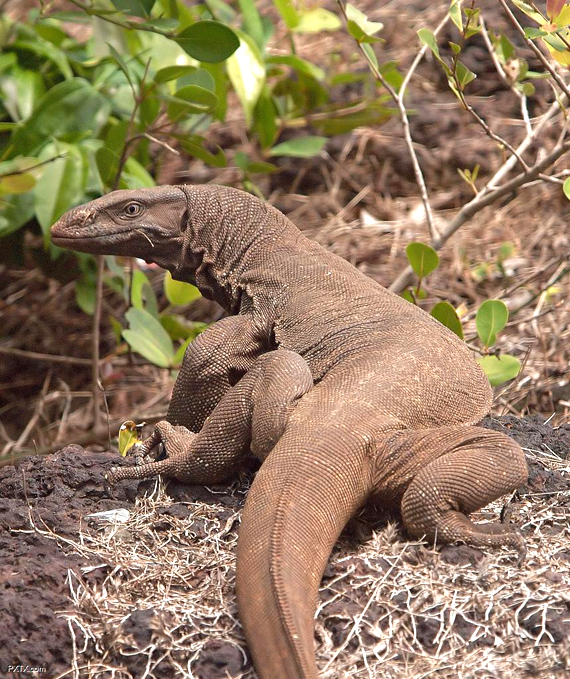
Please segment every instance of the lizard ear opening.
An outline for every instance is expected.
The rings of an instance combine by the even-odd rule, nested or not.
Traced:
[[[186,208],[182,215],[180,227],[182,233],[183,232],[187,229],[189,220],[189,212],[188,208]]]

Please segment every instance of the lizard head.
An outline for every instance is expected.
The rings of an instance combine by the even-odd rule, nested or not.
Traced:
[[[188,217],[188,202],[186,192],[175,186],[162,186],[140,190],[119,190],[67,211],[51,228],[52,242],[58,246],[92,254],[110,254],[137,257],[163,265],[164,261],[175,264],[180,252]]]

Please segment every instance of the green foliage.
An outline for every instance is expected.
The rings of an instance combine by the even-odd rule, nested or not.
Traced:
[[[520,369],[520,362],[516,357],[508,355],[486,355],[489,349],[496,343],[497,335],[505,326],[508,320],[508,308],[501,300],[487,300],[481,304],[476,315],[476,327],[485,355],[477,359],[493,386],[497,385],[516,377]],[[427,293],[420,287],[424,277],[436,269],[439,264],[439,257],[434,249],[422,242],[413,242],[406,247],[406,254],[409,262],[418,277],[418,282],[416,288],[406,290],[401,294],[407,301],[416,304],[418,300],[426,297]],[[454,307],[448,301],[440,301],[434,305],[430,314],[462,339],[464,335],[461,321]],[[504,242],[498,254],[498,267],[502,267],[502,261],[512,254],[514,247],[512,243]],[[474,175],[468,175],[470,179]]]
[[[197,299],[201,296],[198,288],[186,282],[174,280],[169,271],[167,271],[164,278],[164,291],[169,303],[176,306],[180,306],[189,304]]]
[[[455,309],[448,301],[440,301],[431,310],[430,315],[452,331],[463,340],[464,336],[461,322]]]
[[[132,349],[154,364],[160,367],[168,368],[173,366],[175,353],[172,340],[157,318],[144,309],[133,307],[127,311],[125,315],[130,327],[122,331],[122,335]]]
[[[406,255],[412,268],[420,280],[437,268],[439,264],[439,256],[433,247],[421,242],[411,242],[406,248]]]
[[[497,386],[516,377],[521,370],[521,364],[518,358],[508,355],[490,356],[480,356],[477,360],[493,386]]]
[[[500,300],[486,300],[479,308],[476,315],[476,326],[479,338],[483,345],[487,348],[493,346],[496,342],[496,336],[505,326],[508,320],[508,309],[505,303]]]
[[[273,147],[270,151],[270,156],[288,156],[305,158],[314,156],[320,152],[324,147],[327,141],[327,137],[312,136],[309,135],[293,139],[281,143]]]
[[[513,243],[506,241],[501,244],[498,252],[495,258],[489,261],[480,262],[472,269],[471,274],[476,281],[481,281],[498,277],[506,278],[508,275],[504,265],[506,260],[514,253],[515,247]]]

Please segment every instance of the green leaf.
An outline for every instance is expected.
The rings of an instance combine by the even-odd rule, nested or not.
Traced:
[[[75,297],[78,307],[86,314],[92,316],[95,310],[96,296],[96,286],[93,277],[89,276],[84,276],[75,283]]]
[[[145,310],[155,318],[159,316],[157,299],[147,276],[139,269],[134,269],[131,284],[131,302],[132,306],[138,309]]]
[[[460,32],[463,32],[463,25],[461,9],[461,3],[457,0],[451,0],[449,11],[449,15],[454,24],[456,25]]]
[[[46,90],[42,76],[39,72],[14,66],[11,70],[9,76],[0,79],[0,87],[2,91],[2,103],[9,113],[11,118],[16,121],[29,118],[31,115],[35,106],[40,98],[44,95]]]
[[[240,41],[235,32],[223,24],[215,21],[198,21],[183,29],[174,39],[188,54],[199,61],[212,63],[216,63],[228,58],[240,47]]]
[[[428,294],[424,288],[416,289],[412,290],[408,289],[404,290],[401,294],[401,297],[412,304],[416,304],[417,300],[421,300],[427,298]]]
[[[265,85],[256,104],[253,115],[253,124],[263,150],[269,148],[274,142],[277,135],[278,128],[276,119],[277,113],[273,100],[268,89]]]
[[[167,111],[169,118],[173,121],[178,121],[183,117],[195,113],[204,113],[212,110],[217,105],[217,97],[213,92],[197,85],[187,85],[177,90],[172,96],[168,95],[163,98],[168,102]]]
[[[173,365],[177,366],[181,365],[185,355],[187,349],[189,345],[193,340],[193,337],[188,337],[179,347],[176,351],[173,361]]]
[[[102,95],[87,81],[81,78],[74,78],[70,80],[61,82],[51,87],[37,103],[30,118],[14,131],[11,142],[19,155],[30,155],[41,147],[51,138],[63,138],[67,141],[75,141],[82,137],[86,132],[95,135],[107,119],[110,105],[107,99]]]
[[[542,16],[537,12],[527,3],[522,0],[512,0],[513,4],[519,9],[530,17],[538,23],[542,25],[543,21]]]
[[[568,177],[564,182],[563,186],[563,190],[564,194],[569,201],[570,199],[570,177]]]
[[[195,85],[203,88],[215,94],[215,87],[216,87],[214,78],[210,72],[204,68],[200,68],[191,73],[185,75],[178,80],[178,87],[181,87],[189,85]]]
[[[448,301],[439,301],[433,308],[429,314],[452,331],[463,340],[464,336],[461,322],[454,307]]]
[[[227,60],[226,65],[228,76],[244,110],[246,123],[250,127],[253,117],[253,112],[265,82],[265,64],[261,53],[258,47],[251,37],[239,30],[239,49]]]
[[[417,276],[421,279],[436,269],[439,264],[439,256],[433,247],[421,242],[411,242],[406,248],[406,255],[411,266]]]
[[[273,164],[262,161],[253,161],[248,163],[248,167],[247,168],[248,172],[255,174],[255,173],[270,174],[277,172],[279,168]]]
[[[227,167],[227,160],[224,151],[218,146],[215,154],[202,147],[206,140],[197,134],[190,137],[174,135],[179,141],[184,149],[193,156],[214,167]]]
[[[501,57],[503,62],[507,62],[516,55],[516,51],[513,45],[507,37],[501,34],[496,48]]]
[[[119,10],[123,11],[128,14],[140,17],[148,17],[156,0],[112,0],[113,5]]]
[[[34,53],[43,59],[51,60],[57,67],[65,79],[69,80],[73,78],[73,72],[69,63],[67,54],[51,43],[40,39],[36,35],[34,40],[19,40],[11,44],[11,48],[29,51]]]
[[[27,193],[15,194],[3,199],[0,203],[0,238],[8,235],[18,230],[32,218],[34,214],[34,196],[32,192],[25,192]]]
[[[155,121],[160,111],[160,101],[158,97],[147,94],[141,102],[139,109],[139,117],[142,124],[147,128],[151,126]]]
[[[320,82],[324,81],[326,74],[324,70],[304,59],[293,54],[288,55],[280,55],[267,57],[265,62],[275,64],[281,64],[289,66],[299,73],[302,73]]]
[[[182,281],[174,280],[170,272],[167,270],[164,278],[164,292],[170,304],[177,306],[186,305],[201,297],[201,294],[197,287],[188,283]]]
[[[328,140],[326,137],[314,136],[305,136],[283,142],[270,149],[269,156],[288,156],[304,158],[308,158],[316,155],[321,152]]]
[[[173,341],[184,340],[195,337],[197,333],[197,327],[202,328],[205,324],[197,322],[188,322],[182,317],[174,315],[166,315],[162,314],[159,319],[162,326],[166,330]]]
[[[50,163],[49,169],[42,174],[34,189],[35,203],[35,214],[44,234],[44,239],[49,240],[49,230],[52,224],[70,208],[80,202],[83,197],[87,173],[87,168],[84,158],[76,146],[59,144],[52,144],[46,147],[40,155],[40,160],[46,160],[53,157],[63,150],[68,154]]]
[[[323,8],[315,8],[298,13],[299,20],[297,24],[292,30],[299,33],[308,33],[324,31],[331,31],[338,30],[343,25],[337,15]]]
[[[486,300],[479,308],[476,315],[476,326],[479,337],[482,343],[486,347],[490,347],[494,345],[496,341],[496,336],[506,325],[509,316],[508,309],[505,303],[499,300]]]
[[[135,90],[135,88],[127,65],[122,56],[109,41],[107,44],[113,58],[121,70],[125,75],[132,89]]]
[[[378,60],[371,44],[367,43],[361,43],[361,48],[375,67],[378,68],[379,66]]]
[[[477,360],[490,381],[491,385],[496,386],[516,377],[521,370],[521,364],[518,358],[510,355],[503,355],[499,356],[481,356]]]
[[[7,194],[25,193],[35,187],[36,181],[35,177],[29,173],[23,173],[21,174],[8,175],[0,177],[0,195]]]
[[[526,37],[530,39],[534,39],[548,35],[548,34],[545,30],[532,27],[525,27],[524,32]]]
[[[451,71],[449,67],[441,57],[437,40],[434,34],[431,30],[424,28],[418,30],[417,34],[421,43],[427,46],[432,52],[437,60],[445,71],[447,75],[451,75]]]
[[[172,366],[174,357],[174,346],[168,334],[157,319],[147,311],[139,308],[131,307],[125,315],[130,327],[122,332],[124,338],[132,349],[157,366],[167,368]]]
[[[374,34],[381,30],[383,28],[383,24],[379,22],[370,21],[365,14],[349,3],[346,5],[347,25],[349,32],[358,42],[367,42],[367,38],[373,38]]]
[[[104,140],[104,145],[96,151],[95,157],[97,166],[101,179],[106,186],[110,187],[114,184],[116,175],[118,171],[121,153],[125,143],[129,124],[127,120],[117,121],[113,118],[109,121]]]
[[[255,0],[238,0],[243,18],[243,29],[254,41],[261,50],[265,44],[264,32],[261,18],[255,4]]]
[[[471,71],[461,62],[457,59],[456,66],[456,73],[459,84],[462,89],[476,78],[476,74]]]
[[[159,83],[163,83],[180,78],[197,70],[196,67],[189,65],[176,65],[162,68],[157,71],[154,78],[155,82]]]
[[[364,109],[351,113],[349,108],[337,111],[331,110],[325,118],[313,121],[313,127],[323,134],[333,136],[333,135],[342,134],[358,127],[367,126],[378,126],[385,122],[397,112],[396,109],[390,108],[382,104],[383,99],[379,98],[367,105]]]
[[[293,4],[292,0],[273,0],[275,5],[285,22],[289,30],[295,29],[299,22],[299,16]]]
[[[135,158],[131,156],[126,160],[121,177],[119,188],[124,189],[136,189],[152,187],[156,185],[156,183],[154,179],[142,164]]]

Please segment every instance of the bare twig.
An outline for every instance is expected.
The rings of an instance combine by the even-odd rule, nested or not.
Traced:
[[[517,152],[521,154],[531,145],[546,124],[556,114],[560,112],[560,105],[558,101],[554,101],[547,110],[541,117],[539,121],[527,134],[525,138],[517,148]],[[516,163],[516,158],[512,155],[499,169],[480,193],[486,193],[497,188],[496,184],[501,181],[512,170]],[[567,100],[564,94],[560,103],[566,106]],[[562,135],[557,144],[562,142],[563,138]]]
[[[483,16],[480,16],[479,22],[482,36],[497,72],[504,83],[520,101],[521,115],[525,123],[527,134],[531,134],[532,130],[528,110],[526,95],[517,89],[512,81],[505,72],[502,65],[497,56],[497,54],[489,36]]]
[[[88,15],[95,16],[107,22],[129,30],[140,30],[159,34],[172,39],[176,34],[172,31],[166,31],[154,26],[149,23],[140,23],[136,21],[125,20],[125,21],[118,19],[107,13],[101,13],[95,8],[84,3],[79,0],[70,0],[71,3],[86,12]]]
[[[524,171],[528,171],[528,167],[522,157],[512,145],[493,131],[489,125],[475,110],[467,101],[457,71],[458,61],[458,53],[454,53],[452,60],[452,66],[451,71],[453,79],[455,83],[455,92],[465,110],[466,110],[489,137],[499,145],[507,149],[516,159]],[[469,26],[469,20],[468,20],[463,31],[464,38]]]
[[[404,138],[412,163],[416,180],[425,212],[428,227],[431,239],[436,239],[438,235],[435,227],[432,209],[430,203],[426,185],[418,158],[414,148],[414,143],[411,135],[408,115],[403,101],[406,88],[414,71],[426,52],[426,45],[422,48],[414,60],[407,75],[404,79],[399,94],[387,81],[362,45],[358,42],[359,48],[367,62],[369,67],[375,78],[379,81],[389,94],[397,106],[399,112],[404,134]],[[342,0],[336,0],[346,22],[348,21],[346,10]],[[446,18],[439,23],[436,32],[444,26],[448,17],[446,12]]]
[[[86,359],[42,353],[27,351],[9,347],[0,346],[0,354],[17,356],[28,359],[42,361],[50,363],[61,363],[71,365],[75,365],[88,366],[92,364],[91,359]]]
[[[103,279],[105,267],[105,261],[103,255],[97,255],[96,294],[92,327],[92,352],[91,356],[92,370],[93,419],[93,428],[97,430],[100,426],[101,418],[100,403],[102,386],[100,382],[99,375],[100,347],[99,348],[100,334],[100,326],[102,302],[102,295]]]
[[[67,152],[63,152],[57,155],[40,162],[36,163],[25,168],[4,173],[0,173],[0,179],[6,177],[23,174],[38,168],[62,158],[66,157],[68,154]]]

